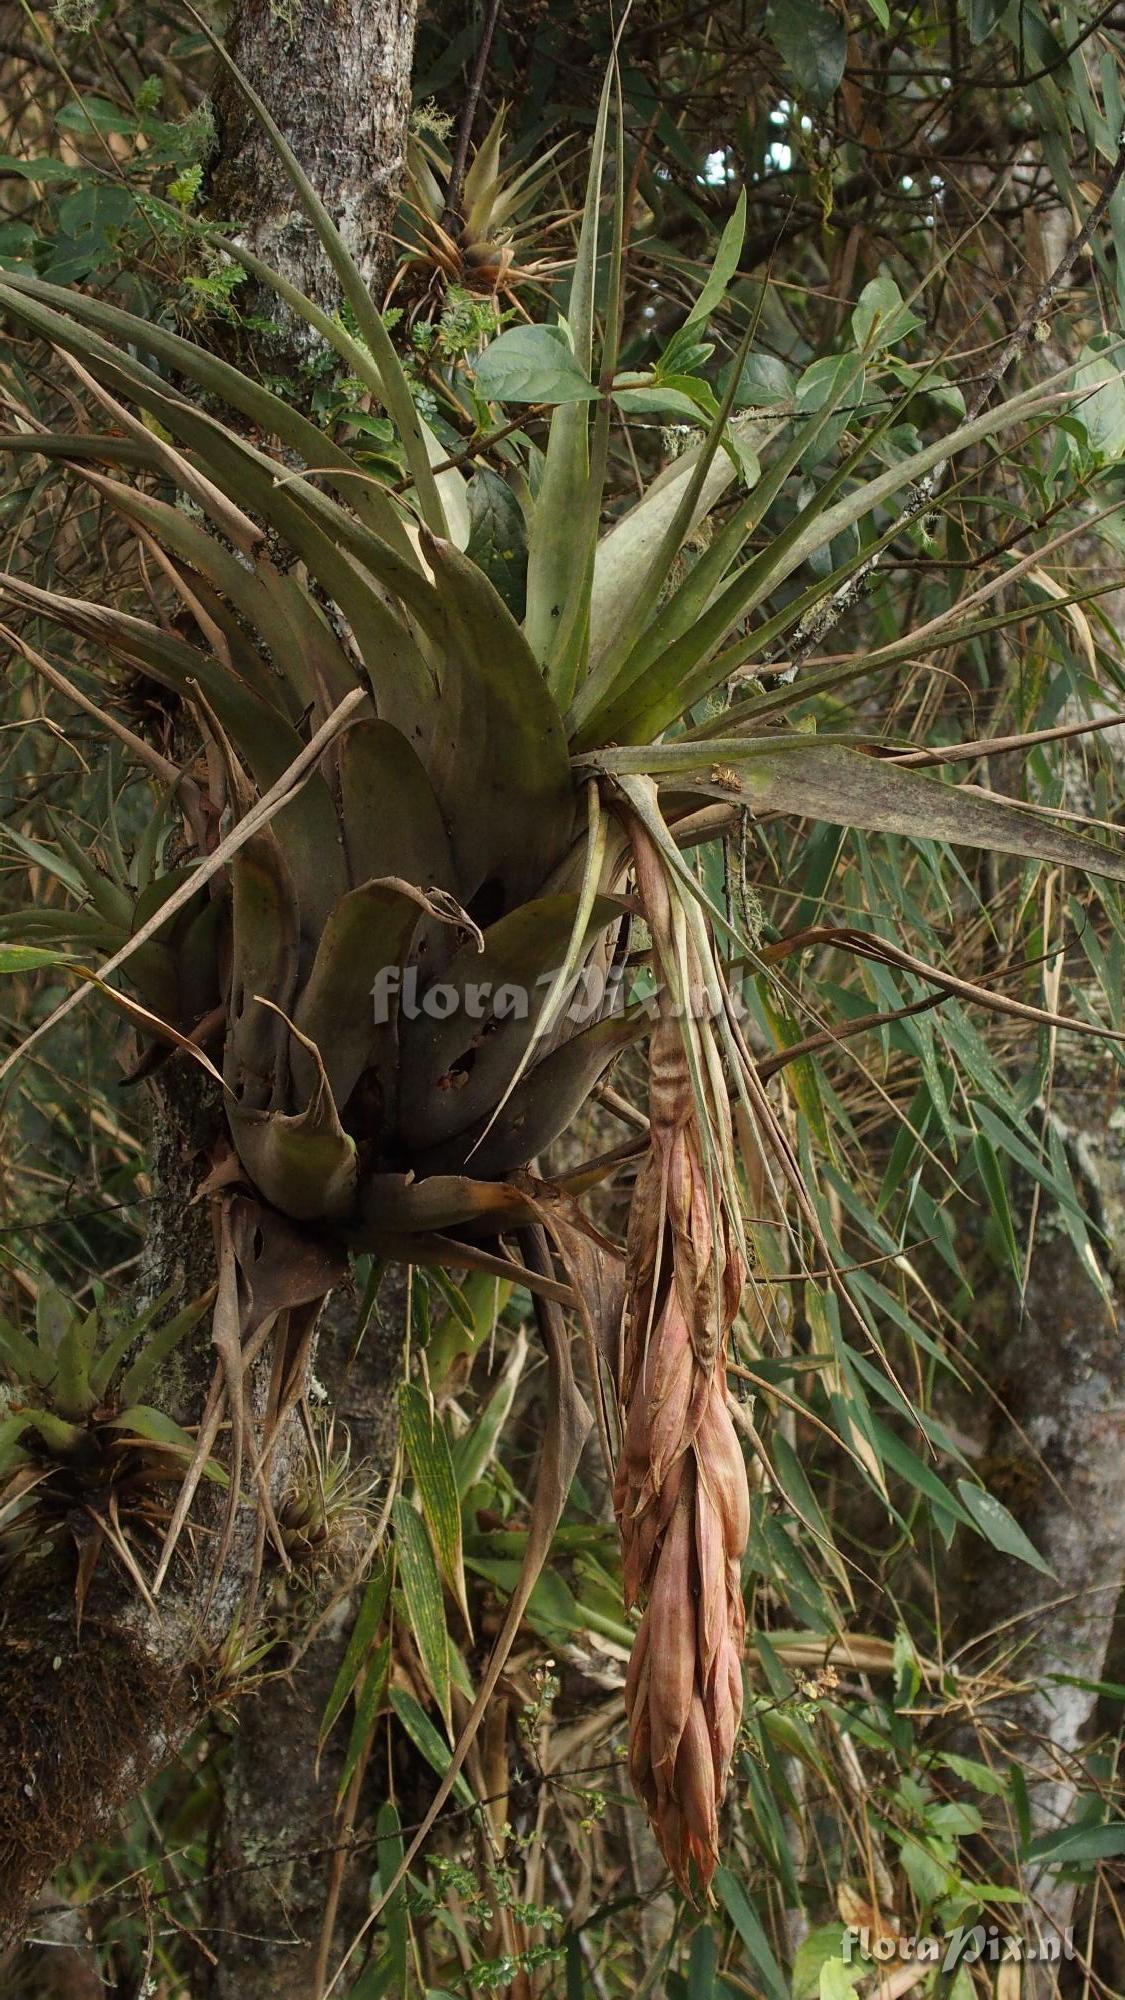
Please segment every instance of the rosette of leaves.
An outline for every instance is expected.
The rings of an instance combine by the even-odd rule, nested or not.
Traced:
[[[172,1295],[164,1294],[139,1315],[127,1316],[110,1310],[102,1299],[82,1314],[57,1290],[43,1281],[38,1290],[34,1328],[26,1331],[0,1318],[0,1558],[9,1561],[64,1532],[72,1536],[78,1551],[75,1588],[79,1614],[99,1556],[108,1547],[145,1594],[145,1585],[131,1544],[147,1537],[162,1538],[173,1497],[196,1445],[192,1436],[161,1409],[146,1400],[165,1365],[211,1304],[212,1292],[164,1319]],[[211,1465],[209,1475],[222,1479],[220,1468]]]
[[[878,456],[927,376],[861,424],[856,387],[896,317],[869,313],[853,341],[760,431],[731,415],[749,336],[702,436],[605,529],[603,509],[615,393],[625,174],[618,143],[613,218],[601,213],[611,86],[606,84],[594,138],[589,185],[565,324],[536,330],[535,367],[549,350],[556,405],[528,518],[527,612],[520,623],[469,554],[465,488],[456,470],[439,473],[386,329],[330,219],[261,104],[254,103],[336,268],[360,341],[239,245],[212,238],[315,328],[380,401],[399,432],[412,483],[395,495],[261,383],[158,324],[18,273],[0,282],[2,308],[71,361],[102,427],[57,434],[29,427],[0,438],[2,449],[58,460],[128,521],[180,600],[180,626],[6,578],[8,602],[71,629],[97,658],[148,676],[192,706],[207,747],[205,775],[167,783],[188,850],[168,921],[198,896],[193,944],[169,927],[158,967],[126,958],[142,1003],[221,1074],[231,1154],[215,1171],[317,1238],[445,1265],[520,1274],[549,1299],[571,1297],[544,1265],[520,1269],[504,1239],[545,1219],[548,1192],[521,1175],[563,1129],[644,1015],[612,1009],[580,1021],[562,1004],[571,979],[612,965],[629,915],[630,826],[641,828],[669,900],[667,963],[709,1006],[706,1074],[689,1007],[681,1010],[701,1195],[744,1263],[743,1189],[768,1153],[816,1238],[816,1211],[768,1105],[731,1002],[722,939],[732,931],[684,854],[743,815],[779,814],[1040,858],[1125,880],[1121,853],[1004,799],[947,784],[875,754],[872,688],[914,650],[914,635],[806,677],[803,699],[866,688],[852,734],[833,738],[785,725],[793,690],[759,685],[725,710],[721,734],[699,717],[713,694],[811,619],[897,531],[902,505],[961,451],[1057,410],[1057,383],[1014,394],[920,447]],[[740,240],[730,236],[689,320],[688,353],[737,268]],[[947,616],[965,638],[1024,613],[989,607],[986,594]],[[100,911],[92,882],[84,908],[134,936],[136,906]],[[720,1088],[734,1097],[742,1162],[714,1108]],[[681,552],[722,501],[722,511],[690,568]],[[211,867],[223,824],[235,828],[228,868]],[[302,775],[266,816],[259,804],[296,767]],[[610,274],[604,326],[594,310],[598,268]],[[566,1273],[581,1294],[592,1265],[572,1256]],[[762,969],[752,941],[734,936],[743,963]]]
[[[538,213],[538,205],[550,179],[562,142],[526,164],[516,165],[503,161],[507,107],[502,104],[483,139],[474,150],[459,185],[454,180],[454,167],[436,138],[420,133],[411,137],[408,148],[407,189],[402,218],[406,256],[391,290],[403,283],[428,295],[452,285],[473,292],[511,295],[517,285],[544,275],[555,266],[548,260],[521,261],[526,248],[549,228],[551,218]]]

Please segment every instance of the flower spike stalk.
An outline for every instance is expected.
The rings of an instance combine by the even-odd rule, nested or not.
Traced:
[[[657,850],[641,825],[631,822],[638,891],[653,938],[654,965],[660,980],[659,1016],[650,1042],[650,1152],[637,1180],[629,1221],[629,1271],[622,1390],[622,1447],[615,1483],[615,1506],[623,1545],[626,1600],[645,1604],[625,1686],[631,1777],[675,1878],[688,1893],[707,1892],[718,1857],[718,1818],[742,1711],[743,1607],[739,1566],[749,1533],[749,1499],[745,1464],[726,1404],[726,1338],[738,1308],[745,1270],[717,1183],[715,1160],[730,1156],[729,1109],[702,999],[704,973],[690,939],[677,938],[673,898]]]

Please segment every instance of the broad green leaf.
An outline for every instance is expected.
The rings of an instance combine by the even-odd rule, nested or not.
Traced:
[[[73,181],[81,176],[82,168],[51,157],[23,159],[5,154],[0,156],[0,173],[6,177],[16,176],[37,184],[66,180]]]
[[[826,105],[835,93],[843,78],[847,54],[847,24],[836,9],[820,0],[770,0],[766,16],[766,31],[785,62],[799,91],[817,106]]]
[[[400,1388],[399,1405],[401,1435],[442,1575],[471,1632],[463,1565],[461,1512],[456,1480],[447,1433],[430,1400],[416,1384],[407,1382]]]
[[[864,350],[878,351],[896,343],[919,325],[918,319],[904,303],[898,285],[890,277],[882,275],[870,281],[863,289],[851,317],[852,334],[857,346]]]
[[[1008,1788],[1005,1773],[995,1771],[979,1761],[950,1752],[940,1752],[936,1762],[949,1770],[964,1783],[989,1796],[1002,1796]]]
[[[1026,1858],[1031,1861],[1057,1866],[1077,1865],[1115,1858],[1125,1854],[1125,1820],[1102,1825],[1065,1827],[1038,1837],[1026,1847]]]
[[[744,187],[739,193],[734,212],[723,229],[711,271],[685,323],[685,327],[693,327],[707,320],[722,302],[731,281],[738,269],[745,237],[747,205],[746,191]]]
[[[449,1643],[440,1577],[424,1519],[407,1499],[399,1495],[393,1510],[398,1578],[404,1598],[407,1616],[429,1684],[448,1731],[451,1727]]]
[[[1006,1507],[980,1485],[965,1479],[958,1479],[957,1492],[975,1527],[992,1545],[1004,1554],[1014,1557],[1047,1576],[1054,1574],[1049,1565],[1039,1553]]]
[[[539,323],[509,328],[486,347],[473,366],[477,392],[491,402],[560,404],[597,401],[598,389],[585,375],[572,350],[563,327]]]
[[[467,496],[470,518],[470,533],[465,552],[485,574],[516,619],[522,620],[526,604],[527,526],[519,501],[507,481],[488,467],[481,467],[468,483]]]
[[[865,1974],[867,1969],[861,1959],[848,1966],[840,1955],[825,1960],[819,1971],[817,1989],[819,2000],[853,2000],[854,1990],[857,1983]]]
[[[792,1987],[792,2000],[815,2000],[819,1992],[821,1970],[829,1960],[840,1958],[845,1926],[839,1923],[832,1923],[809,1932],[801,1942],[794,1955],[791,1973]]]
[[[1117,460],[1125,453],[1125,380],[1121,377],[1125,363],[1125,343],[1113,337],[1101,337],[1097,344],[1091,343],[1082,348],[1074,381],[1077,400],[1074,413],[1085,431],[1091,450],[1108,459]]]

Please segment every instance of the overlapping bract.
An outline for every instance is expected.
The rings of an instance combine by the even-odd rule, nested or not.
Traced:
[[[739,1569],[750,1525],[746,1471],[726,1402],[725,1346],[744,1280],[744,1265],[707,1167],[686,1040],[701,1024],[690,1021],[692,990],[699,993],[688,951],[688,989],[675,998],[672,911],[660,863],[645,833],[634,830],[639,888],[663,979],[659,1018],[650,1043],[650,1152],[638,1176],[629,1220],[629,1291],[622,1390],[623,1440],[614,1493],[624,1552],[626,1600],[646,1602],[626,1681],[630,1770],[668,1862],[685,1890],[706,1889],[718,1857],[718,1816],[741,1715],[744,1620]],[[707,1093],[706,1110],[719,1126],[730,1117],[725,1098]]]

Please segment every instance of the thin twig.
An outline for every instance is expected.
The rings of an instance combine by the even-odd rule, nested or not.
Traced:
[[[458,208],[473,125],[500,7],[500,0],[491,0],[461,115],[457,143],[447,187],[446,199],[441,218],[441,227],[447,230],[458,218]]]

